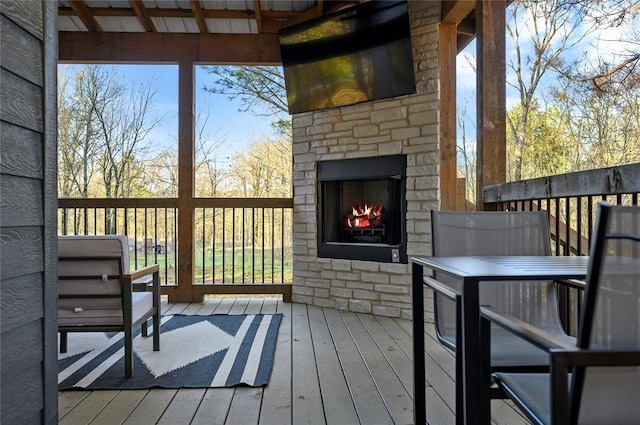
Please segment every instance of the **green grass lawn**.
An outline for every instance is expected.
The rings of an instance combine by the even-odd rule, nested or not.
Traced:
[[[243,268],[243,252],[242,247],[236,247],[233,251],[230,247],[223,250],[218,248],[213,253],[211,249],[206,249],[203,256],[202,250],[196,250],[194,260],[194,283],[203,283],[203,274],[205,283],[211,283],[215,276],[215,282],[224,283],[249,283],[253,282],[260,283],[269,283],[292,282],[293,264],[290,246],[284,248],[284,260],[282,260],[282,250],[276,249],[272,256],[272,249],[244,247],[244,272]],[[169,282],[175,281],[175,253],[160,254],[150,253],[145,254],[138,251],[137,258],[137,269],[147,264],[158,264],[160,269],[161,277],[163,283],[167,282],[166,274]],[[134,253],[130,253],[131,267],[134,267],[135,262]]]

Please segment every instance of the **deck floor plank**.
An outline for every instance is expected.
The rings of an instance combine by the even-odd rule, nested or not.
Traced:
[[[226,422],[227,425],[258,425],[260,407],[262,400],[263,388],[237,387],[230,407]]]
[[[338,310],[326,309],[325,314],[334,343],[344,371],[346,380],[351,392],[353,400],[360,422],[366,424],[388,424],[393,423],[392,419],[384,404],[383,400],[368,369],[366,364]]]
[[[378,344],[373,339],[356,314],[344,312],[341,316],[361,355],[378,391],[382,398],[385,406],[392,419],[392,423],[399,424],[411,424],[413,420],[413,398],[405,388]]]
[[[229,409],[235,392],[235,388],[218,388],[214,389],[208,389],[205,394],[191,423],[191,425],[224,425],[226,421]]]
[[[344,372],[336,351],[323,311],[320,307],[309,306],[308,310],[316,356],[317,369],[321,371],[319,377],[323,402],[327,424],[340,425],[346,423],[359,423],[358,418],[352,398],[344,376]]]
[[[262,310],[262,308],[264,301],[262,298],[250,298],[249,301],[248,305],[246,306],[245,313],[248,314],[260,314]]]
[[[249,297],[207,297],[203,303],[162,303],[163,314],[283,314],[279,331],[273,370],[269,385],[263,388],[163,389],[111,391],[59,391],[59,424],[103,424],[124,425],[168,424],[289,425],[326,424],[346,425],[403,424],[412,422],[412,326],[409,320],[343,312],[328,308],[283,302],[281,298],[267,297],[255,300]],[[454,424],[455,380],[455,358],[453,353],[437,342],[432,324],[425,323],[425,354],[427,406],[427,418],[431,425]],[[512,425],[528,423],[510,403],[494,400],[492,404],[492,423]]]
[[[148,425],[156,424],[164,413],[174,398],[178,391],[175,389],[153,389],[155,390],[150,390],[138,406],[127,419],[123,423],[123,425]],[[114,421],[113,425],[118,425]]]
[[[292,304],[292,410],[293,424],[297,425],[318,424],[326,424],[319,381],[313,344],[308,316],[307,305]]]
[[[218,305],[220,304],[221,300],[221,299],[217,297],[215,298],[209,298],[205,299],[204,303],[202,303],[202,307],[198,311],[197,315],[212,315]]]
[[[213,313],[214,314],[229,314],[229,313],[235,302],[235,299],[231,298],[223,298],[219,304],[216,307]]]
[[[91,391],[60,391],[58,397],[58,417],[61,419],[72,410],[80,403],[89,395],[91,394]]]
[[[279,329],[273,368],[269,383],[264,390],[259,423],[263,425],[277,424],[282,425],[292,425],[292,354],[291,350],[292,344],[291,325],[292,311],[291,304],[274,299],[275,303],[270,302],[263,304],[263,314],[279,313],[283,315]]]
[[[171,402],[163,414],[158,422],[158,425],[190,424],[203,398],[206,391],[205,389],[199,389],[187,388],[185,389],[179,389]]]
[[[148,390],[128,390],[126,391],[120,391],[116,396],[109,404],[109,408],[102,411],[97,415],[95,419],[91,421],[91,425],[110,425],[114,423],[123,423],[131,413],[145,396],[148,392]]]
[[[235,315],[236,314],[244,314],[249,304],[249,298],[243,298],[245,297],[241,298],[237,298],[233,305],[229,311],[229,314]]]
[[[107,391],[94,391],[85,398],[75,408],[62,418],[59,422],[60,425],[83,425],[88,424],[102,412],[118,394],[121,391],[113,390]]]

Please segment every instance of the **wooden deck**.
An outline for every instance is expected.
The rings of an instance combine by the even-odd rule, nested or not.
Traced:
[[[277,298],[209,298],[202,304],[163,304],[163,313],[202,314],[283,313],[273,371],[269,385],[263,388],[182,389],[178,390],[161,389],[112,391],[64,391],[59,393],[59,424],[80,425],[84,424],[133,425],[155,424],[178,425],[188,424],[271,425],[335,424],[340,425],[413,424],[412,387],[411,322],[407,320],[344,312],[332,309],[283,302]],[[426,324],[427,413],[429,424],[454,424],[454,356],[433,339],[433,325]],[[526,420],[506,402],[493,401],[492,410],[495,424],[527,424]]]

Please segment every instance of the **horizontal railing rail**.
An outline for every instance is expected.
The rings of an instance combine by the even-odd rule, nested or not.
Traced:
[[[589,242],[595,219],[598,200],[604,200],[614,204],[629,205],[637,205],[640,192],[640,163],[620,166],[565,174],[503,184],[485,186],[483,190],[485,204],[492,204],[499,210],[543,210],[549,214],[552,237],[555,242],[555,254],[560,255],[589,255]]]
[[[487,186],[483,188],[484,203],[497,210],[543,210],[548,214],[553,244],[552,248],[555,255],[588,255],[591,237],[596,218],[597,204],[601,200],[620,205],[637,205],[640,194],[640,164],[626,165],[565,174],[509,183]],[[565,288],[560,291],[560,312],[563,323],[569,332],[576,334],[582,294],[581,290]]]
[[[293,200],[289,198],[194,198],[194,246],[193,259],[195,284],[207,285],[230,284],[290,283],[292,279],[292,234]],[[59,198],[58,212],[58,228],[61,235],[123,234],[129,237],[131,264],[132,269],[154,263],[160,265],[162,284],[166,286],[176,285],[178,278],[178,199],[132,198],[125,199],[103,198]]]

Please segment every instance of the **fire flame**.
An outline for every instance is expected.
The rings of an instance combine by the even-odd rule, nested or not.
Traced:
[[[361,204],[357,206],[353,206],[351,211],[345,218],[346,225],[351,228],[371,228],[380,227],[382,224],[382,218],[384,211],[383,205],[375,205]]]

